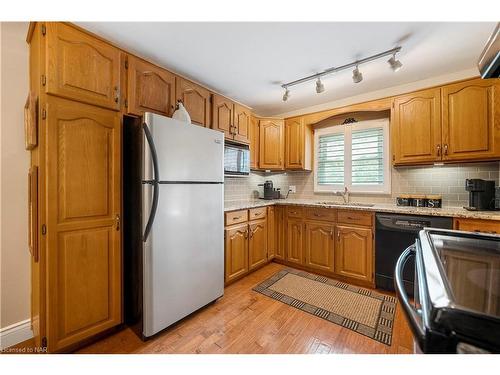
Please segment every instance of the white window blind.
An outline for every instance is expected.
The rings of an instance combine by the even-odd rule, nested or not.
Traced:
[[[338,185],[344,183],[344,133],[337,133],[335,134],[330,134],[319,137],[318,154],[318,165],[317,176],[319,184],[328,185]]]
[[[383,127],[352,131],[352,173],[352,184],[384,184],[384,179],[383,140]]]
[[[325,127],[315,130],[314,144],[315,152],[314,188],[316,192],[333,192],[342,190],[346,187],[353,192],[374,193],[390,193],[391,186],[390,181],[389,140],[389,124],[388,119],[379,119],[375,120],[368,120],[350,124]]]

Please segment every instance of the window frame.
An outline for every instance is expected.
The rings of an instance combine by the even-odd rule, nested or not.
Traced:
[[[339,125],[335,125],[314,130],[314,193],[331,193],[343,191],[346,186],[350,192],[368,194],[391,194],[391,166],[389,152],[390,143],[389,121],[388,117],[382,119],[366,120],[353,123]],[[383,146],[382,150],[384,183],[379,185],[373,184],[352,184],[352,130],[362,130],[376,128],[383,128]],[[318,176],[317,178],[318,167],[319,137],[325,135],[338,133],[344,133],[344,184],[340,184],[324,185],[318,184]]]

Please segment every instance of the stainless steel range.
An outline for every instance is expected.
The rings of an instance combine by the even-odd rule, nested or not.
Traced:
[[[425,229],[420,232],[416,242],[405,250],[397,262],[395,272],[395,284],[398,296],[417,343],[421,351],[427,353],[500,353],[500,236],[438,229]],[[403,272],[406,262],[415,257],[416,273],[414,304],[411,304],[404,287]]]

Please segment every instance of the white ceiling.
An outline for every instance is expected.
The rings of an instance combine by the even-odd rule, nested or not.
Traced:
[[[261,23],[121,22],[78,22],[80,26],[96,33],[130,51],[139,54],[232,98],[250,106],[260,115],[273,115],[385,88],[462,70],[474,67],[485,42],[495,27],[495,23],[428,23],[419,22],[391,23],[387,22]],[[280,84],[308,75],[392,48],[399,44],[404,48],[398,55],[404,67],[398,72],[393,73],[384,59],[366,64],[360,67],[364,77],[363,83],[354,84],[351,79],[352,71],[345,71],[324,78],[325,92],[316,95],[314,81],[291,88],[291,98],[285,104],[281,99],[283,92]]]

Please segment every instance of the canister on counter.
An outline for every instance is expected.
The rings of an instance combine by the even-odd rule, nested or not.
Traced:
[[[411,195],[410,197],[412,201],[412,206],[417,207],[424,207],[426,206],[426,202],[425,195]]]
[[[396,202],[397,206],[411,206],[411,202],[410,195],[408,194],[401,194],[396,198]]]
[[[426,195],[427,207],[434,208],[441,208],[442,206],[442,196],[440,195]]]

